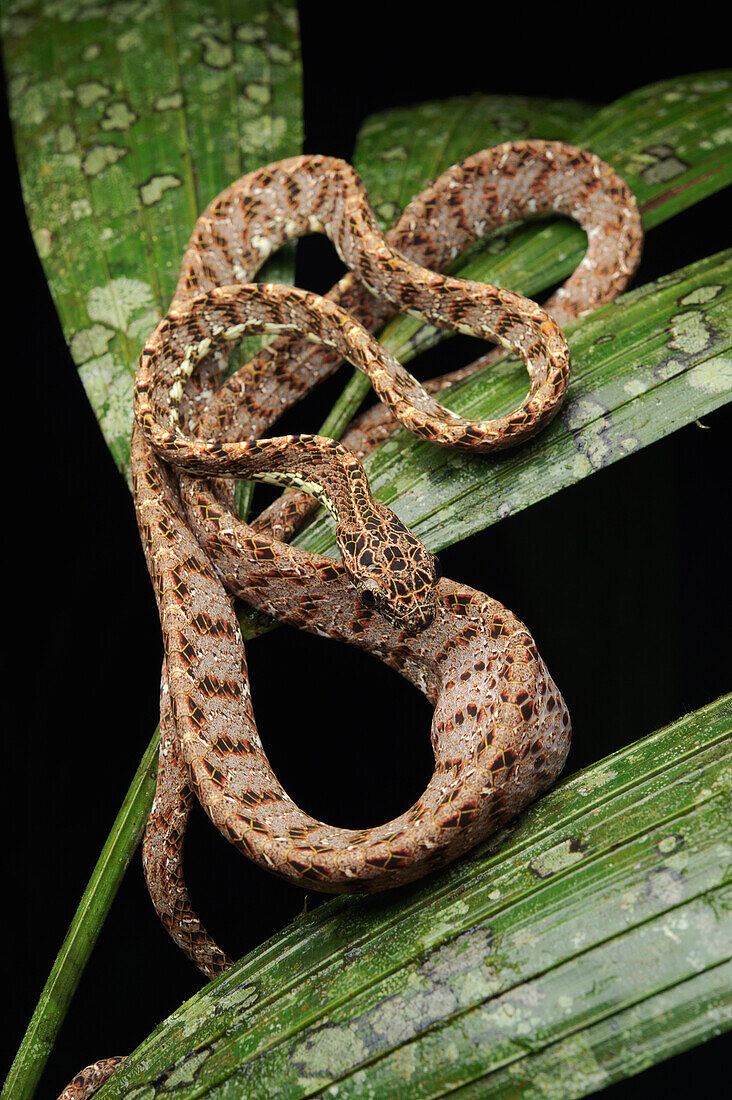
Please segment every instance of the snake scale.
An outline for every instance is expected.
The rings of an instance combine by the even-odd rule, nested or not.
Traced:
[[[223,835],[258,865],[301,885],[329,892],[370,892],[405,883],[446,864],[494,831],[551,785],[563,767],[571,738],[568,711],[525,626],[496,599],[440,576],[438,562],[390,509],[374,500],[359,458],[399,423],[429,442],[485,453],[513,446],[538,432],[558,412],[569,380],[569,349],[559,325],[610,300],[625,287],[639,261],[643,235],[636,201],[624,181],[595,155],[556,141],[507,143],[476,154],[449,169],[407,206],[395,228],[382,235],[358,174],[345,162],[328,156],[299,156],[269,165],[238,180],[208,206],[193,229],[171,307],[142,349],[136,377],[132,469],[139,528],[159,606],[165,649],[161,691],[161,742],[158,784],[143,849],[146,878],[157,910],[172,937],[210,978],[231,964],[191,908],[182,870],[182,846],[188,814],[195,796]],[[397,669],[433,702],[434,773],[419,801],[392,822],[350,831],[319,822],[294,804],[271,769],[254,723],[244,650],[231,596],[283,622],[363,648]],[[469,422],[438,404],[433,394],[483,361],[423,387],[370,335],[394,312],[411,312],[435,325],[477,336],[518,353],[529,371],[529,391],[517,410],[488,422]],[[471,243],[502,224],[547,212],[571,217],[585,229],[589,247],[579,267],[542,308],[514,292],[438,273]],[[263,436],[273,421],[345,359],[367,374],[382,403],[359,418],[341,443],[313,435]],[[284,242],[311,232],[326,232],[350,272],[324,297],[292,287],[251,282],[266,258]],[[286,544],[316,502],[334,516],[340,562]],[[231,487],[234,477],[266,481],[292,489],[249,525],[235,513]],[[236,341],[249,332],[277,335],[253,360],[222,381]],[[59,1100],[87,1098],[119,1063],[112,1058],[81,1071]]]

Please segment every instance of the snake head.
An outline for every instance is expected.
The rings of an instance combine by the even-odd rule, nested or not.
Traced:
[[[434,619],[437,607],[435,587],[441,574],[439,562],[391,510],[381,505],[377,505],[364,516],[363,523],[358,529],[344,529],[339,525],[337,536],[345,567],[364,606],[376,609],[397,627],[410,633],[416,633],[428,627]]]

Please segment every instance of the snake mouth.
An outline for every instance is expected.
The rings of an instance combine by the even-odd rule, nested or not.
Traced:
[[[421,633],[432,625],[435,619],[437,611],[437,602],[435,594],[431,593],[428,597],[423,599],[407,608],[403,607],[395,608],[391,603],[379,608],[382,614],[397,628],[407,635],[416,635]]]
[[[370,611],[374,611],[402,633],[413,635],[421,633],[433,623],[437,610],[436,594],[432,591],[411,603],[403,600],[396,602],[371,586],[358,588],[358,594],[361,604]]]
[[[408,636],[415,636],[421,634],[431,626],[434,621],[434,614],[430,616],[422,618],[417,622],[410,622],[409,624],[399,623],[400,627],[403,633]]]

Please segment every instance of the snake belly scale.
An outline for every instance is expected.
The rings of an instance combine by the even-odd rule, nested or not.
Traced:
[[[551,785],[563,767],[571,738],[568,711],[525,626],[495,599],[440,576],[437,561],[391,510],[374,500],[360,462],[345,445],[314,435],[263,436],[282,412],[346,359],[367,374],[384,407],[361,418],[351,431],[360,457],[397,422],[431,443],[487,453],[516,445],[542,429],[559,410],[569,380],[569,352],[559,324],[613,298],[627,284],[640,258],[642,234],[636,200],[622,179],[598,157],[560,142],[527,141],[484,150],[450,169],[408,205],[394,229],[382,235],[358,175],[344,162],[327,156],[297,156],[246,175],[215,199],[195,224],[171,307],[142,350],[136,379],[132,471],[139,526],[160,612],[166,654],[161,687],[161,745],[158,787],[144,845],[145,871],[153,900],[167,930],[204,973],[213,978],[231,962],[203,928],[190,904],[182,870],[182,846],[188,814],[195,796],[223,835],[257,864],[293,882],[327,892],[364,892],[401,885],[450,862],[495,830]],[[232,596],[286,623],[366,649],[401,672],[433,702],[434,774],[419,801],[392,822],[353,831],[321,823],[296,806],[273,773],[256,730],[241,636]],[[529,372],[529,391],[517,410],[489,422],[469,422],[441,406],[433,395],[444,383],[422,387],[370,334],[397,311],[413,313],[438,326],[468,333],[517,352]],[[499,225],[544,212],[578,220],[588,235],[588,252],[568,282],[542,308],[514,292],[439,274],[466,246]],[[350,271],[326,298],[288,287],[253,283],[258,268],[281,243],[312,231],[326,232]],[[286,543],[316,500],[333,514],[341,561],[305,552]],[[266,480],[293,490],[249,525],[233,510],[232,478]],[[251,332],[273,333],[277,338],[223,383],[235,341]],[[62,1095],[65,1100],[84,1097],[84,1071]]]

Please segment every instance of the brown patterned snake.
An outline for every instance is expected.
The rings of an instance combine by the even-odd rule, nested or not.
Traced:
[[[394,229],[382,236],[355,170],[334,158],[302,155],[253,172],[223,192],[201,216],[190,239],[172,306],[142,350],[136,380],[132,466],[139,525],[160,609],[166,656],[161,695],[161,749],[158,788],[144,847],[145,870],[155,906],[173,938],[209,977],[231,963],[201,926],[190,904],[182,873],[182,840],[194,793],[223,835],[259,865],[304,886],[331,892],[369,892],[408,882],[455,859],[517,813],[553,782],[564,764],[570,737],[568,712],[525,627],[501,604],[480,592],[438,576],[435,559],[389,509],[373,501],[361,464],[345,446],[313,435],[261,437],[276,417],[345,358],[367,374],[388,412],[367,413],[349,434],[362,454],[397,421],[425,440],[468,450],[491,451],[515,445],[543,427],[558,411],[570,377],[568,347],[558,324],[613,298],[626,284],[639,260],[642,236],[636,202],[621,178],[595,156],[554,141],[509,143],[477,154],[448,170],[408,206]],[[385,825],[354,831],[323,824],[296,807],[272,772],[254,724],[241,637],[230,593],[281,621],[367,649],[400,671],[435,703],[432,737],[436,769],[423,795],[409,810]],[[529,393],[517,410],[490,422],[468,422],[444,408],[368,334],[396,311],[415,313],[436,325],[476,335],[518,352],[529,370]],[[502,223],[549,211],[575,218],[588,234],[587,256],[545,309],[507,290],[435,274],[474,240]],[[324,298],[289,287],[249,283],[269,254],[283,242],[312,231],[326,232],[351,272]],[[285,544],[310,506],[291,492],[249,526],[233,512],[229,480],[238,476],[303,489],[333,513],[341,563]],[[218,389],[235,341],[250,331],[282,334]],[[96,1063],[64,1090],[64,1100],[92,1094],[103,1071]]]

